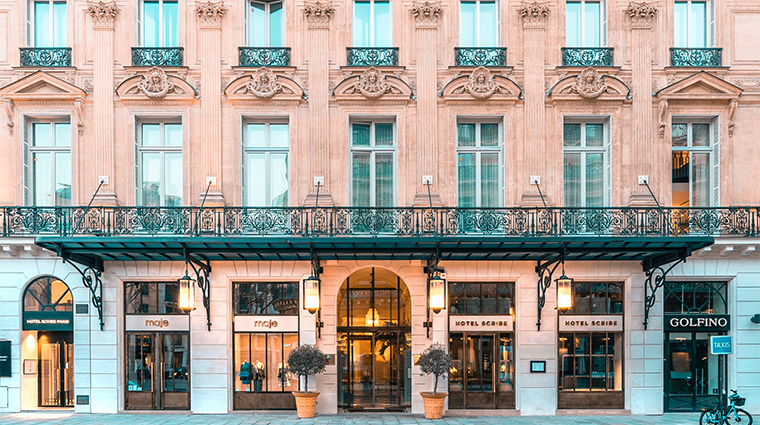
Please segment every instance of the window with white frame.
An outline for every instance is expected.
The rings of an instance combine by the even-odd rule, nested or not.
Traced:
[[[563,171],[564,207],[579,208],[588,207],[592,208],[608,206],[610,201],[609,142],[609,131],[607,122],[603,120],[576,120],[565,119],[563,130]]]
[[[493,122],[460,122],[457,125],[457,206],[464,208],[485,208],[501,206],[502,182],[501,184],[502,169],[500,124]]]
[[[65,1],[44,0],[46,1],[31,1],[30,7],[28,25],[29,35],[28,45],[35,47],[67,47],[67,15],[66,11],[67,5]]]
[[[250,122],[245,125],[244,150],[244,178],[243,187],[245,206],[266,207],[287,207],[289,203],[289,130],[287,122]]]
[[[387,121],[353,121],[351,125],[351,150],[350,154],[351,166],[351,206],[370,207],[391,207],[395,205],[395,126],[393,122]]]
[[[138,164],[137,171],[138,179],[139,201],[141,206],[162,207],[173,207],[182,206],[183,198],[183,168],[182,149],[183,143],[182,124],[177,122],[143,122],[139,124],[137,150]]]
[[[141,44],[142,47],[179,47],[178,17],[178,1],[156,0],[143,0],[139,14],[139,20]]]
[[[718,146],[718,126],[715,119],[694,119],[674,117],[672,125],[672,190],[673,206],[679,208],[690,208],[709,207],[717,203],[719,178],[719,172],[717,156]]]
[[[591,1],[582,0],[578,1],[566,1],[566,46],[571,47],[602,47],[606,45],[606,14],[605,3],[601,1]]]
[[[461,1],[459,19],[460,47],[500,47],[497,5],[496,1],[484,1],[476,0],[474,1]]]
[[[700,0],[702,1],[687,0],[674,2],[674,47],[681,48],[704,48],[713,46],[714,16],[711,2]]]
[[[29,162],[26,167],[27,173],[25,180],[27,184],[27,190],[26,203],[33,206],[71,206],[72,179],[71,162],[71,126],[69,122],[52,121],[42,122],[36,121],[29,123],[28,138],[25,144],[28,151],[26,157]]]
[[[284,1],[251,1],[249,5],[248,23],[249,43],[250,47],[284,47],[285,39]]]
[[[354,1],[353,20],[353,47],[392,47],[392,22],[390,1],[382,1],[370,0],[368,1]]]

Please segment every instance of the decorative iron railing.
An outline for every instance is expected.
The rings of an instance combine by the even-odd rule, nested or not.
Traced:
[[[678,67],[718,67],[722,66],[722,48],[670,48],[671,58],[671,66]]]
[[[148,48],[145,47],[132,47],[132,66],[183,66],[183,47],[178,47]]]
[[[370,48],[348,47],[347,50],[347,66],[398,66],[398,47],[378,48]]]
[[[506,66],[506,48],[502,47],[484,48],[473,48],[455,47],[455,66],[480,66],[491,67]]]
[[[277,235],[300,236],[352,236],[356,235],[436,237],[477,235],[506,237],[613,236],[625,237],[702,235],[711,236],[760,237],[760,206],[750,207],[701,208],[684,209],[666,208],[661,211],[656,208],[435,208],[371,208],[347,207],[309,208],[305,207],[273,208],[226,207],[214,208],[182,207],[169,208],[147,207],[56,207],[0,207],[0,236],[144,236],[167,235],[204,236],[254,236]]]
[[[239,66],[250,67],[281,67],[290,65],[290,48],[270,48],[248,47],[239,47]]]
[[[71,67],[71,54],[72,50],[70,47],[54,48],[44,48],[30,47],[28,48],[20,48],[20,63],[22,67]]]
[[[613,66],[613,48],[609,47],[591,48],[577,48],[561,47],[563,66],[594,67]]]

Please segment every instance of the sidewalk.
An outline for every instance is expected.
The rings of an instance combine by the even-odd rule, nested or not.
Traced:
[[[659,416],[640,416],[636,415],[618,416],[447,416],[440,420],[433,421],[425,419],[423,415],[401,414],[391,414],[355,413],[332,415],[318,415],[312,419],[298,419],[295,414],[253,413],[236,413],[225,415],[196,415],[161,413],[131,414],[76,414],[64,412],[26,412],[13,414],[0,415],[0,424],[19,424],[106,425],[239,425],[248,424],[271,425],[306,425],[313,424],[336,425],[414,425],[418,424],[443,425],[607,425],[694,425],[699,423],[699,413],[677,414],[666,414]]]

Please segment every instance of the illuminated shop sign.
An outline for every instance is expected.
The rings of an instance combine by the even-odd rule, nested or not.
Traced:
[[[127,315],[125,318],[125,329],[128,331],[189,331],[189,315]]]
[[[623,330],[623,315],[559,315],[559,331],[597,331],[614,332]]]
[[[237,315],[234,319],[235,332],[298,332],[299,323],[298,322],[299,317],[295,315],[283,315],[261,316]]]
[[[683,330],[706,331],[725,331],[730,330],[730,315],[715,315],[709,314],[707,315],[665,315],[664,320],[664,326],[665,330],[671,330],[676,331]]]
[[[73,313],[70,311],[23,311],[23,330],[52,331],[73,331]]]
[[[514,326],[512,315],[452,315],[450,318],[450,331],[454,332],[469,331],[512,331]]]

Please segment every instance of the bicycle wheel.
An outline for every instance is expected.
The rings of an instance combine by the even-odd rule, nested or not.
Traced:
[[[716,409],[709,410],[704,410],[701,415],[699,421],[700,425],[719,425],[723,422],[716,418],[716,416],[720,416]]]
[[[733,425],[752,425],[753,419],[751,415],[746,411],[742,409],[736,409],[736,413],[731,413],[727,419],[726,417],[726,424]]]

